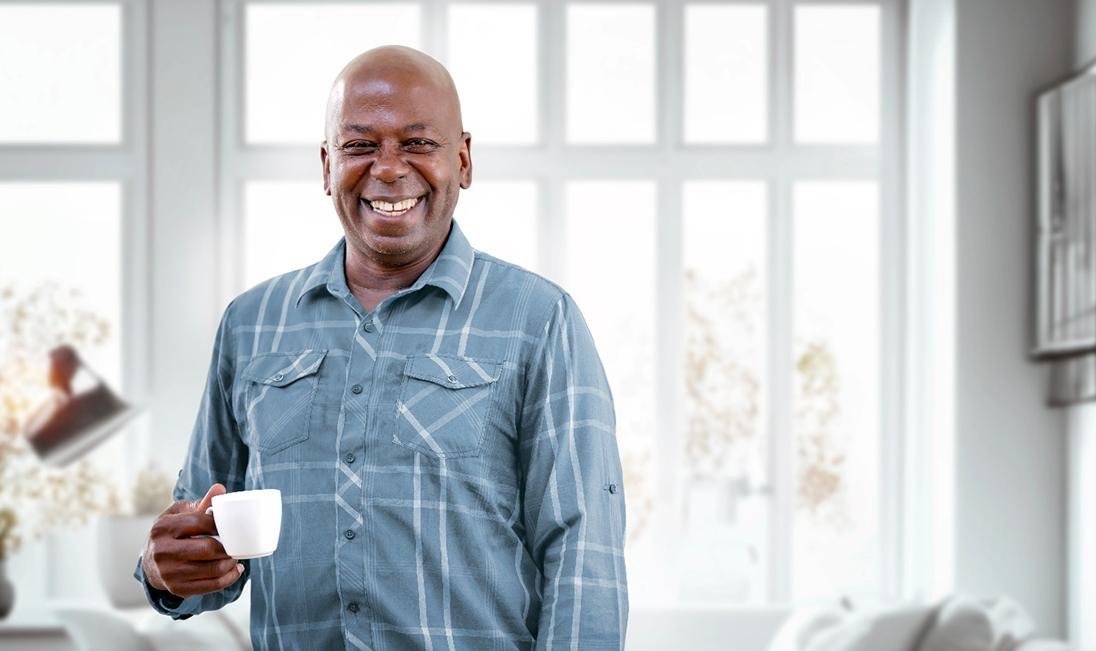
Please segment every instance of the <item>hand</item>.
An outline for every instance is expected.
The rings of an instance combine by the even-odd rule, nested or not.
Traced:
[[[213,497],[227,492],[223,485],[215,483],[201,500],[173,502],[154,522],[144,549],[142,563],[145,576],[151,586],[183,598],[219,591],[234,583],[243,574],[243,565],[227,555],[221,543],[212,538],[193,536],[217,534],[213,516],[206,514]]]

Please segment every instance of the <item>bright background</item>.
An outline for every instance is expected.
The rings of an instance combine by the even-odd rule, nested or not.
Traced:
[[[124,496],[149,460],[170,475],[181,465],[220,311],[233,296],[267,277],[313,263],[337,241],[341,228],[321,185],[318,152],[327,87],[346,59],[383,42],[418,46],[445,63],[456,79],[473,145],[475,180],[454,215],[474,246],[554,279],[573,293],[593,332],[614,392],[629,501],[627,555],[632,608],[637,612],[705,609],[733,614],[850,598],[862,603],[931,598],[955,588],[1010,592],[1026,602],[1049,633],[1064,632],[1065,548],[1064,474],[1063,418],[1042,408],[1038,370],[1024,359],[1026,290],[998,282],[973,285],[978,269],[1023,268],[1024,193],[1005,234],[1021,244],[994,252],[996,213],[957,226],[955,187],[956,118],[978,135],[970,107],[987,97],[953,84],[994,68],[1026,92],[1069,68],[1067,51],[1043,55],[1021,80],[1010,64],[1031,54],[995,45],[987,18],[1040,35],[1064,33],[1075,2],[1058,0],[1033,28],[1026,9],[949,14],[944,0],[544,2],[152,0],[63,3],[0,2],[0,285],[27,296],[51,279],[111,325],[108,337],[84,356],[118,390],[147,409],[141,420],[88,458]],[[103,599],[96,572],[65,558],[69,537],[92,536],[89,528],[57,530],[11,558],[22,615],[34,620],[50,599]],[[997,467],[1022,468],[1022,460],[1042,462],[1016,512],[1033,557],[999,540],[1007,532],[970,524],[1004,497],[1005,486],[986,479]],[[1022,413],[1009,424],[985,416],[1007,401],[981,392],[998,376],[1019,379],[999,391]],[[980,352],[968,324],[1008,323],[1008,334],[987,336],[999,350]],[[953,41],[956,24],[980,37],[957,67]],[[1027,143],[1021,92],[1014,121],[995,132]],[[958,303],[975,292],[1010,293],[1009,304]],[[999,549],[999,576],[974,549]],[[997,441],[983,434],[986,426],[1005,428]]]

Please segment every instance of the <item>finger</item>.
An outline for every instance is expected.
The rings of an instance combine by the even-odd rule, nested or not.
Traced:
[[[227,558],[222,560],[212,561],[195,561],[180,565],[172,577],[176,582],[187,582],[213,580],[232,572],[236,572],[237,559]]]
[[[161,516],[190,512],[194,510],[195,504],[192,500],[183,500],[181,501],[176,501],[169,505],[165,510],[161,512]]]
[[[173,588],[172,593],[182,596],[190,596],[210,593],[222,590],[233,584],[239,579],[243,572],[243,568],[242,564],[238,564],[228,572],[216,578],[198,581],[190,581],[181,583],[177,589]]]
[[[169,539],[160,541],[145,552],[159,569],[160,573],[166,576],[174,573],[174,569],[181,565],[224,561],[230,558],[224,551],[220,543],[211,538],[195,538],[191,539]]]
[[[221,543],[212,538],[186,538],[176,540],[172,550],[176,558],[182,561],[193,562],[221,561],[231,557],[225,551]]]
[[[213,535],[218,533],[213,516],[195,512],[165,516],[162,525],[173,538],[183,539],[201,535]]]
[[[224,486],[219,483],[214,483],[209,489],[206,494],[198,504],[195,510],[200,513],[205,513],[207,509],[211,507],[212,503],[212,498],[217,495],[225,494],[227,492]]]

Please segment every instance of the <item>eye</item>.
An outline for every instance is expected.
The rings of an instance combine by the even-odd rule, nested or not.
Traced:
[[[421,138],[408,139],[404,144],[404,148],[413,153],[428,153],[437,148],[437,143],[427,139]]]
[[[376,148],[376,144],[368,141],[352,141],[341,146],[341,149],[350,153],[358,154],[370,152]]]

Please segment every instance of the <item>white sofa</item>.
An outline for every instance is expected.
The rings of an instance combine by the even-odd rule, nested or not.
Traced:
[[[633,609],[629,618],[627,651],[652,651],[670,649],[687,649],[694,651],[1080,651],[1061,641],[1039,639],[1033,623],[1020,606],[1006,598],[984,599],[954,596],[929,605],[858,608],[838,604],[790,611],[782,608],[713,608]]]

